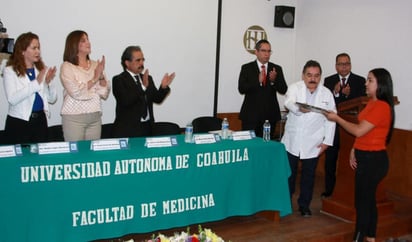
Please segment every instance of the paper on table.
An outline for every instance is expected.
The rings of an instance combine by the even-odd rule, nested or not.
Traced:
[[[207,144],[216,143],[216,138],[219,137],[215,135],[217,134],[195,134],[194,137],[194,143],[197,144]]]
[[[220,130],[214,130],[207,132],[210,134],[219,134],[217,135],[222,136],[222,131]],[[228,130],[228,135],[230,136],[231,135],[233,131],[232,130]]]
[[[159,147],[169,147],[173,146],[171,137],[148,137],[150,138],[146,138],[146,145],[148,148]]]
[[[110,139],[106,139],[94,140],[90,143],[91,147],[91,150],[97,151],[108,150],[112,150],[127,149],[128,147],[128,138],[114,138]]]
[[[249,140],[255,137],[255,135],[254,131],[250,130],[245,130],[247,131],[241,131],[233,132],[232,134],[232,138],[234,141],[243,140]]]

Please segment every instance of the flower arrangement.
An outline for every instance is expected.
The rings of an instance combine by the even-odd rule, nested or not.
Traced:
[[[223,242],[225,241],[210,230],[212,229],[203,229],[200,224],[198,227],[198,234],[193,234],[191,235],[189,226],[186,232],[176,233],[175,232],[174,236],[168,237],[162,234],[160,234],[157,236],[153,235],[152,239],[151,239],[146,242]]]

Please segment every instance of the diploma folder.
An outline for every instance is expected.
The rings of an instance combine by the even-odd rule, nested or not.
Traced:
[[[321,113],[328,112],[330,111],[319,107],[318,107],[303,103],[297,102],[295,103],[300,107],[307,109],[311,111]]]

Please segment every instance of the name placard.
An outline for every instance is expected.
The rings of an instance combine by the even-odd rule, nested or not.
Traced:
[[[10,157],[21,156],[22,156],[22,149],[20,144],[18,144],[14,145],[0,146],[0,158]]]
[[[252,139],[256,137],[255,132],[253,130],[249,130],[247,131],[237,131],[232,133],[232,137],[234,141],[243,140],[248,140]]]
[[[128,142],[128,138],[120,138],[118,139],[105,139],[95,140],[91,142],[91,145],[90,149],[94,151],[111,150],[115,150],[128,149],[129,147]]]
[[[195,144],[205,144],[216,143],[217,140],[220,140],[220,136],[216,134],[196,134],[198,135],[194,135],[194,140]]]
[[[174,137],[151,137],[146,138],[145,146],[149,148],[160,147],[169,147],[177,145],[177,138],[173,136]]]
[[[39,143],[37,144],[38,154],[42,155],[45,154],[52,154],[65,153],[69,153],[78,152],[78,149],[77,142],[51,142],[47,143]]]

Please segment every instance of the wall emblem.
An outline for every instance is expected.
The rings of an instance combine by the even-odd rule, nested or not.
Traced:
[[[249,53],[254,54],[255,52],[255,46],[258,41],[262,39],[267,39],[267,35],[265,31],[262,27],[256,25],[252,25],[254,26],[251,26],[245,31],[243,39],[243,43],[245,48]]]

